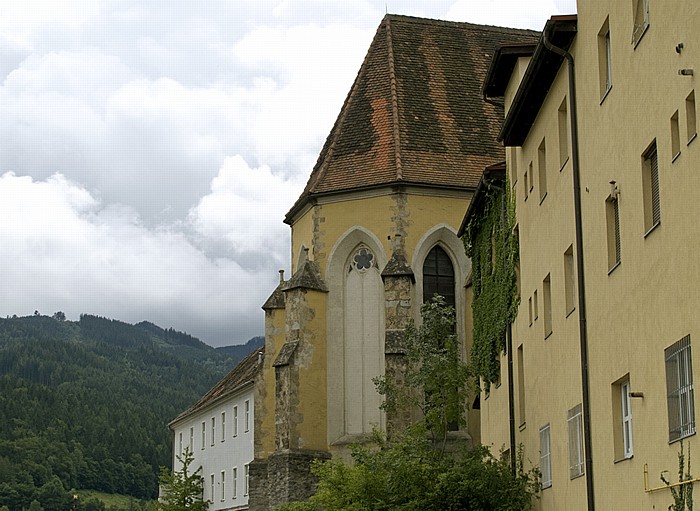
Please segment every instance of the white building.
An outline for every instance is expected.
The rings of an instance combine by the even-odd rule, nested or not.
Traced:
[[[169,425],[174,434],[173,449],[173,471],[181,470],[183,464],[177,459],[188,447],[194,455],[194,461],[191,466],[195,470],[200,466],[204,484],[203,498],[210,502],[209,511],[248,509],[249,465],[253,459],[254,425],[254,380],[262,364],[263,348],[249,355],[190,408],[174,419]]]

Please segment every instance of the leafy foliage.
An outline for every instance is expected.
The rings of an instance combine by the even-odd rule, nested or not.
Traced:
[[[22,318],[0,319],[0,506],[7,505],[11,511],[26,509],[35,498],[46,511],[69,509],[71,488],[99,490],[108,493],[120,493],[140,499],[156,498],[158,467],[171,464],[171,436],[165,424],[195,401],[236,364],[236,360],[184,334],[170,331],[167,341],[160,333],[165,331],[154,325],[147,329],[108,319],[84,315],[76,322],[36,315]],[[176,343],[179,337],[185,344]]]
[[[688,484],[684,484],[670,488],[674,502],[668,509],[672,511],[693,511],[693,483],[689,482]],[[686,458],[684,452],[684,444],[681,440],[678,456],[678,479],[679,483],[686,481],[692,481],[692,476],[690,470],[690,449],[688,449],[687,460],[687,468],[686,465]],[[665,471],[660,474],[661,480],[667,485],[671,484],[664,475]]]
[[[422,307],[423,322],[419,328],[412,326],[407,330],[405,346],[407,367],[406,380],[402,386],[383,377],[376,381],[380,392],[385,395],[387,412],[394,413],[406,405],[414,405],[424,410],[423,419],[388,439],[376,430],[369,444],[352,446],[352,465],[340,459],[315,462],[311,470],[318,478],[316,492],[307,502],[290,504],[280,507],[277,511],[382,511],[387,510],[420,511],[525,511],[531,509],[533,497],[539,489],[539,472],[535,469],[525,472],[520,459],[517,468],[517,476],[513,476],[508,460],[494,458],[486,447],[468,448],[465,444],[445,450],[449,422],[463,417],[469,373],[466,366],[461,362],[454,330],[454,310],[446,306],[439,296]],[[424,394],[414,390],[424,388]]]
[[[443,297],[438,295],[421,306],[422,324],[418,327],[411,321],[407,327],[405,340],[406,358],[406,365],[402,383],[394,382],[385,376],[375,378],[374,381],[380,394],[384,396],[385,401],[382,407],[390,414],[395,414],[399,411],[414,408],[421,410],[426,427],[434,440],[445,440],[451,424],[464,424],[464,413],[468,390],[469,372],[466,365],[461,359],[459,342],[455,333],[455,308],[446,305]]]
[[[201,475],[201,466],[195,471],[190,470],[194,458],[193,454],[188,446],[181,456],[176,457],[183,464],[180,471],[170,471],[162,466],[159,482],[163,490],[163,498],[156,503],[156,511],[207,511],[209,502],[203,500],[203,489],[204,481]]]
[[[473,341],[471,357],[472,366],[476,376],[482,379],[487,390],[499,377],[498,355],[505,350],[505,338],[508,325],[515,319],[519,303],[516,274],[519,254],[517,235],[514,231],[515,223],[515,204],[509,193],[493,186],[487,193],[484,209],[481,215],[470,222],[463,238],[466,252],[472,262],[473,310]],[[506,180],[505,190],[511,190]]]

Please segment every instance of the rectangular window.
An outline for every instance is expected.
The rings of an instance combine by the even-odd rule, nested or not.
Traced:
[[[237,467],[233,467],[232,472],[232,498],[235,499],[237,498]]]
[[[550,447],[550,425],[548,424],[539,429],[540,445],[540,459],[541,485],[542,489],[548,488],[552,486],[551,454]]]
[[[580,404],[568,411],[568,421],[569,461],[570,478],[573,479],[584,474],[583,448],[582,427],[582,410]]]
[[[598,39],[599,80],[600,96],[602,102],[612,87],[612,73],[611,42],[609,26],[609,19],[606,18],[605,22],[599,32]]]
[[[529,297],[528,300],[529,323],[529,326],[532,326],[534,317],[533,314],[533,301],[532,297]]]
[[[533,294],[533,308],[534,320],[536,321],[538,318],[538,292],[536,289]]]
[[[561,170],[569,158],[568,135],[568,118],[567,97],[565,96],[558,110],[559,159],[560,169]]]
[[[206,422],[202,422],[201,437],[201,449],[204,450],[206,445]]]
[[[693,383],[690,334],[683,338],[665,350],[666,381],[667,387],[667,401],[669,428],[669,442],[673,442],[695,433],[694,406]]]
[[[575,290],[575,285],[573,245],[570,245],[564,253],[564,269],[565,291],[565,303],[567,316],[574,310],[575,296],[574,298]]]
[[[194,449],[194,427],[190,427],[189,436],[189,443],[190,451],[193,451]]]
[[[622,454],[624,458],[631,458],[633,454],[632,425],[632,416],[631,403],[630,386],[629,379],[620,385],[621,416],[622,430]]]
[[[234,405],[233,410],[233,435],[235,438],[238,434],[238,407]]]
[[[221,442],[224,442],[226,438],[226,413],[222,411],[221,416]]]
[[[645,232],[648,233],[660,223],[660,203],[659,174],[657,150],[655,139],[648,149],[642,154],[642,180],[644,212],[644,222]]]
[[[524,360],[523,345],[520,345],[517,350],[518,392],[519,423],[521,427],[526,423],[525,408],[525,389],[524,366]]]
[[[517,182],[518,177],[517,168],[517,148],[512,146],[509,150],[510,156],[509,162],[510,166],[510,181],[511,187],[514,187]]]
[[[244,491],[244,495],[248,496],[249,492],[249,466],[247,463],[244,468],[245,472]]]
[[[620,264],[621,260],[620,228],[619,215],[619,204],[617,198],[611,196],[606,199],[606,215],[608,262],[608,271],[609,273]]]
[[[550,274],[548,274],[543,281],[543,305],[544,327],[544,335],[545,339],[551,335],[552,331],[552,313],[551,290],[551,281]]]
[[[540,203],[543,201],[547,194],[547,181],[546,158],[546,146],[545,139],[543,139],[538,149],[538,175],[539,185]]]
[[[222,502],[225,501],[225,471],[221,471],[220,476],[220,498]]]
[[[649,9],[648,0],[632,0],[632,2],[634,21],[632,37],[632,43],[635,47],[641,39],[649,25]]]
[[[670,121],[671,127],[671,134],[672,162],[680,155],[680,136],[679,115],[677,109],[672,116]]]
[[[215,444],[215,417],[212,417],[211,420],[211,446],[214,446]]]
[[[612,384],[612,409],[613,439],[615,462],[633,457],[632,426],[632,413],[629,374]]]
[[[209,500],[213,502],[215,498],[215,475],[211,473],[210,478],[210,496]]]
[[[244,421],[245,428],[244,432],[248,432],[250,428],[250,404],[249,400],[246,400],[244,405],[245,413],[245,423]]]
[[[179,453],[182,454],[183,452],[183,434],[181,431],[179,434]]]
[[[686,99],[685,103],[686,109],[686,119],[687,141],[688,144],[697,137],[696,118],[696,111],[694,91],[691,92]]]
[[[524,176],[523,182],[524,196],[524,200],[526,201],[529,195],[530,189],[530,184],[529,184],[531,172],[532,172],[532,163],[530,163],[525,171]]]

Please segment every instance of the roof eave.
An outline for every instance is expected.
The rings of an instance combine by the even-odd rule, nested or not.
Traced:
[[[483,210],[483,206],[485,201],[487,192],[495,185],[500,187],[505,180],[506,176],[506,166],[504,161],[499,163],[486,167],[468,207],[457,234],[459,238],[464,234],[471,219]]]
[[[577,33],[577,15],[567,15],[565,16],[553,16],[547,22],[513,101],[509,109],[498,139],[508,146],[518,146],[522,145],[532,126],[554,80],[563,62],[564,57],[547,49],[544,43],[544,37],[554,45],[566,51],[570,48]]]
[[[530,57],[536,48],[536,44],[523,43],[521,44],[503,45],[498,47],[495,51],[490,63],[483,85],[482,91],[485,98],[499,98],[504,96],[505,90],[509,81],[518,59],[522,57]]]

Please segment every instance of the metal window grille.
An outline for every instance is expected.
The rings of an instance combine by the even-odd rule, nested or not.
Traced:
[[[665,350],[668,418],[669,424],[669,442],[675,441],[695,433],[694,404],[692,366],[690,336],[689,334]]]
[[[658,157],[656,144],[654,144],[647,154],[646,157],[649,163],[651,182],[651,195],[652,217],[653,226],[660,222],[660,201],[659,180]]]

